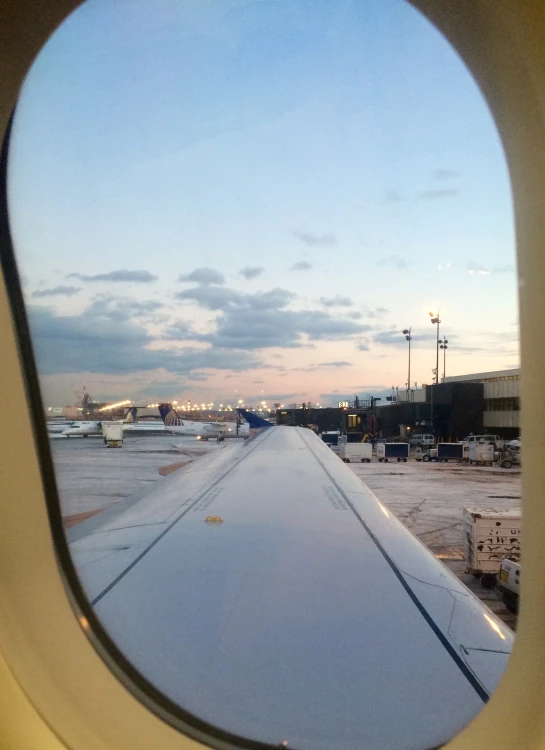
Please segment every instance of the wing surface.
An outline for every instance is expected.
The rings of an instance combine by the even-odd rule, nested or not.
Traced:
[[[131,662],[152,684],[188,711],[235,734],[277,745],[314,750],[421,749],[436,747],[447,741],[476,715],[501,677],[512,643],[512,635],[378,500],[318,437],[303,428],[272,427],[237,445],[225,446],[158,484],[151,492],[95,527],[71,544],[79,574],[103,624]]]

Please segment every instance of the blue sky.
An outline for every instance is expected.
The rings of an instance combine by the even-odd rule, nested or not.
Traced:
[[[403,0],[326,2],[245,0],[192,2],[121,0],[88,0],[50,39],[28,75],[16,113],[9,163],[10,216],[46,400],[56,404],[72,401],[72,388],[85,382],[92,395],[106,398],[222,400],[264,398],[285,401],[336,401],[340,395],[375,392],[405,383],[407,351],[401,328],[414,326],[412,382],[430,382],[435,359],[434,331],[427,312],[438,305],[449,342],[447,375],[518,365],[517,295],[511,194],[501,143],[482,96],[458,57],[434,28]]]

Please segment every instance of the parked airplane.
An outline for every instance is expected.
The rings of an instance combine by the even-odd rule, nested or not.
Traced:
[[[179,415],[170,403],[160,403],[159,410],[166,429],[170,433],[197,437],[199,439],[234,437],[245,437],[249,435],[250,424],[246,423],[239,425],[238,430],[236,423],[219,421],[209,422],[188,420],[179,416]]]
[[[102,421],[88,420],[90,421],[75,421],[70,426],[63,430],[60,434],[66,438],[79,436],[81,437],[98,436],[102,435]]]

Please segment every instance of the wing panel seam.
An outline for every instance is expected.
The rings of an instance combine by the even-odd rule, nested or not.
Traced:
[[[456,651],[405,579],[393,560],[357,510],[347,495],[334,478],[306,439],[298,432],[300,438],[312,454],[324,472],[337,489],[343,498],[386,561],[394,574],[424,619],[480,698],[486,703],[490,696],[483,686]]]

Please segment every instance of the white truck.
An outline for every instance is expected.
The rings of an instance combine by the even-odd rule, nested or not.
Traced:
[[[520,595],[520,562],[506,557],[502,562],[499,574],[499,581],[496,586],[496,590],[507,609],[517,615]]]
[[[341,443],[339,453],[341,459],[346,463],[350,463],[352,461],[370,462],[372,457],[372,443]]]
[[[520,559],[521,529],[521,515],[519,509],[505,510],[491,508],[465,507],[463,511],[463,532],[464,552],[467,572],[481,579],[481,584],[486,588],[492,588],[496,585],[497,577],[504,559]]]

